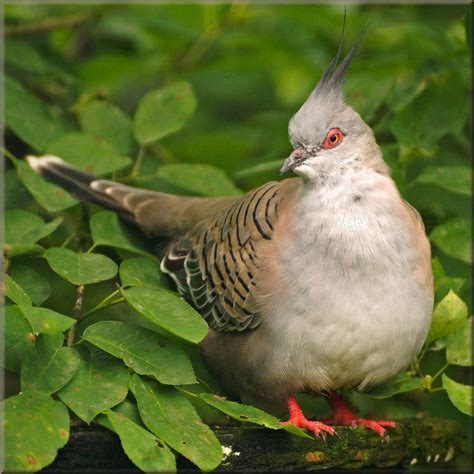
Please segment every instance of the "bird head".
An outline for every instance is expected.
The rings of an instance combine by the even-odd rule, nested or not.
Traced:
[[[338,64],[341,46],[336,56],[327,67],[320,80],[306,101],[290,120],[288,130],[290,141],[293,147],[293,151],[283,164],[280,171],[282,173],[292,170],[297,174],[312,181],[316,181],[322,176],[339,174],[347,167],[347,163],[357,161],[360,167],[364,161],[383,163],[380,152],[371,129],[353,109],[345,102],[342,87],[346,71],[360,43],[360,36],[343,60]]]

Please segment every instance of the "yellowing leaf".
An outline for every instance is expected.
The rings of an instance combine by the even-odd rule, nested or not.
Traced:
[[[157,141],[166,136],[181,129],[194,112],[196,105],[196,100],[191,85],[185,82],[179,82],[160,89],[153,90],[147,93],[141,100],[134,118],[134,130],[135,136],[138,142],[143,145],[147,145]]]
[[[436,307],[433,314],[433,318],[430,330],[426,341],[427,345],[434,341],[450,334],[459,328],[466,319],[468,314],[467,307],[463,301],[451,290]]]
[[[446,374],[442,374],[442,383],[443,387],[446,391],[452,403],[462,412],[470,416],[473,416],[473,387],[468,385],[461,384],[452,380]]]
[[[65,445],[69,438],[69,416],[66,408],[62,403],[55,401],[46,394],[39,392],[27,394],[23,393],[9,398],[4,401],[4,420],[5,436],[4,440],[5,464],[5,471],[10,472],[18,471],[23,472],[29,472],[38,471],[50,464],[56,456],[57,450]]]

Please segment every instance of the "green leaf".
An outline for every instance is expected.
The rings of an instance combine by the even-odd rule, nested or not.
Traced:
[[[204,320],[194,309],[175,293],[164,289],[152,288],[133,287],[121,291],[127,302],[145,318],[174,335],[191,342],[196,343],[200,342],[207,334],[208,328],[207,324]]]
[[[191,362],[181,348],[152,331],[130,324],[117,321],[103,321],[89,326],[82,335],[84,339],[110,354],[123,360],[125,364],[139,374],[152,376],[162,383],[174,385],[191,384],[196,382]]]
[[[467,367],[473,365],[472,350],[472,333],[473,319],[469,318],[462,326],[447,337],[446,352],[446,358],[448,363]]]
[[[95,245],[102,245],[117,248],[144,255],[150,255],[146,239],[134,232],[128,229],[126,225],[120,221],[117,215],[111,211],[101,211],[93,215],[90,221],[91,234]]]
[[[171,447],[194,463],[203,471],[209,471],[216,468],[220,464],[222,457],[222,450],[219,442],[210,428],[201,421],[191,403],[181,394],[171,387],[161,386],[155,382],[142,380],[138,375],[133,375],[131,380],[130,387],[137,401],[141,417],[147,428]]]
[[[136,178],[132,180],[132,185],[158,191],[182,195],[191,195],[215,197],[240,195],[242,193],[227,176],[224,171],[216,167],[210,165],[194,164],[169,164],[160,167],[155,175]]]
[[[144,428],[136,403],[129,400],[130,399],[125,399],[123,402],[113,408],[114,413],[118,413],[125,416],[127,418],[132,421],[137,425]],[[100,425],[110,430],[116,432],[106,415],[103,414],[96,417],[94,421]]]
[[[61,403],[55,401],[47,395],[40,392],[32,394],[23,393],[9,398],[4,401],[4,418],[5,436],[4,440],[5,464],[5,471],[10,472],[18,471],[25,472],[38,471],[52,462],[56,456],[57,450],[65,445],[69,438],[69,417],[66,407]]]
[[[137,467],[145,472],[176,472],[176,464],[175,457],[171,450],[157,438],[147,430],[138,425],[122,414],[110,410],[106,412],[107,417],[115,431],[119,436],[123,448],[125,452],[130,459]]]
[[[24,288],[27,293],[32,299],[34,304],[38,306],[42,304],[46,300],[47,300],[51,293],[51,287],[48,281],[42,275],[32,268],[26,265],[14,264],[10,270],[10,274],[21,287]]]
[[[463,285],[465,280],[461,278],[455,277],[447,276],[438,258],[434,258],[432,261],[432,265],[434,280],[435,300],[439,301],[443,298],[452,290],[458,294]]]
[[[156,258],[144,258],[131,258],[123,261],[120,266],[119,273],[122,284],[123,287],[131,286],[135,286],[155,288],[160,288],[167,287],[168,285],[164,275],[160,271],[160,265]]]
[[[217,395],[206,393],[201,393],[196,396],[209,405],[221,411],[237,421],[254,423],[260,425],[273,429],[281,429],[282,426],[277,418],[257,408],[227,400]]]
[[[449,398],[453,404],[457,408],[458,408],[461,412],[473,417],[473,387],[468,385],[461,384],[450,379],[446,374],[442,374],[442,384],[447,393]]]
[[[117,107],[109,102],[94,100],[80,109],[79,116],[80,125],[83,130],[90,133],[99,138],[102,138],[106,140],[122,153],[127,154],[132,152],[134,146],[132,124],[130,117]]]
[[[35,337],[30,326],[17,306],[9,305],[4,308],[4,320],[5,368],[14,372],[20,372],[21,363],[34,349],[34,345]]]
[[[447,255],[460,260],[468,264],[472,263],[471,244],[471,229],[470,220],[466,218],[452,218],[438,225],[430,234],[430,240]]]
[[[5,123],[20,139],[37,150],[43,151],[52,140],[64,132],[64,128],[60,122],[53,118],[45,104],[35,96],[25,89],[20,83],[6,75],[5,80]]]
[[[191,396],[199,398],[209,405],[224,413],[234,419],[241,422],[247,422],[252,423],[276,430],[283,429],[299,436],[312,439],[311,436],[308,435],[302,430],[293,425],[282,425],[277,418],[259,409],[252,406],[242,404],[227,400],[217,395],[206,393],[195,394],[187,391],[182,391]]]
[[[170,134],[180,130],[192,115],[196,107],[196,100],[191,85],[185,82],[179,82],[160,89],[152,90],[145,95],[140,102],[134,118],[134,131],[137,141],[142,145],[147,145],[153,143]]]
[[[80,362],[78,370],[70,382],[58,392],[59,398],[78,416],[87,423],[91,422],[98,414],[122,402],[127,395],[130,372],[119,360],[101,351],[84,349],[80,351]]]
[[[28,321],[35,334],[44,333],[51,334],[65,331],[75,324],[75,319],[58,313],[50,309],[46,308],[29,306],[30,305],[19,305],[20,309],[25,317]]]
[[[34,244],[39,240],[51,234],[62,223],[62,218],[59,217],[47,223],[44,222],[42,218],[37,215],[21,209],[13,209],[5,211],[5,244],[13,247],[19,244]]]
[[[4,249],[8,257],[10,258],[39,255],[42,255],[45,249],[39,245],[33,244],[19,244],[13,245],[5,244]]]
[[[471,169],[466,166],[438,166],[424,169],[422,173],[416,178],[416,182],[430,184],[450,191],[457,194],[461,194],[470,197],[471,195]]]
[[[48,70],[48,64],[30,42],[10,38],[6,38],[5,45],[5,63],[10,66],[13,66],[28,73],[39,74],[45,74]]]
[[[21,388],[23,392],[40,391],[50,394],[57,392],[60,389],[72,378],[78,368],[80,360],[75,349],[68,347],[62,347],[63,339],[62,334],[52,336],[45,334],[39,335],[36,340],[34,351],[32,351],[24,361],[21,367]]]
[[[403,393],[422,388],[423,380],[418,377],[414,377],[403,371],[388,381],[368,391],[362,392],[372,398],[379,399],[387,398],[399,393]]]
[[[117,274],[118,268],[114,261],[103,255],[91,253],[84,253],[78,254],[69,249],[56,247],[47,249],[44,254],[51,268],[62,277],[68,281],[76,285],[95,283],[111,279]]]
[[[5,169],[3,182],[4,184],[4,195],[5,209],[24,208],[30,204],[32,200],[30,194],[20,180],[16,168]],[[17,165],[22,162],[17,161]]]
[[[434,311],[431,327],[425,344],[429,344],[434,341],[450,334],[460,328],[467,318],[468,314],[467,306],[465,304],[453,291],[450,291],[436,307]]]
[[[461,130],[467,119],[469,110],[465,100],[464,87],[457,74],[435,74],[431,76],[427,87],[410,103],[396,113],[392,122],[391,129],[400,143],[404,145],[425,148],[433,148],[441,137],[449,133]],[[423,110],[423,114],[419,114],[419,110]]]
[[[80,170],[90,174],[99,175],[103,175],[123,168],[131,164],[131,159],[122,155],[108,142],[91,134],[84,132],[72,132],[62,136],[47,146],[47,154],[55,155],[70,163]]]
[[[19,178],[38,203],[49,212],[54,213],[71,207],[79,202],[62,188],[47,181],[32,170],[28,163],[22,160],[17,162],[17,169]]]
[[[32,301],[30,297],[22,287],[12,278],[8,275],[5,275],[4,284],[5,282],[5,296],[15,303],[20,304],[27,305],[31,305]]]

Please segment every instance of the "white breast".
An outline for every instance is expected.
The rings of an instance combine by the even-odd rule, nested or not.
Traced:
[[[357,188],[349,175],[334,187],[305,193],[295,217],[295,239],[284,244],[281,264],[287,279],[284,295],[275,298],[271,324],[262,329],[268,332],[274,347],[261,355],[268,370],[269,381],[293,386],[293,390],[320,390],[354,386],[363,387],[384,381],[408,365],[419,350],[426,336],[431,319],[432,301],[412,277],[415,257],[408,230],[393,209],[393,199],[400,199],[391,179],[373,173],[357,177]]]

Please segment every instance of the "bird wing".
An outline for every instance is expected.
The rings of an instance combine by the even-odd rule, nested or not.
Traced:
[[[206,220],[195,226],[176,242],[162,261],[162,270],[170,275],[176,281],[179,293],[196,307],[213,329],[220,331],[241,331],[257,327],[261,321],[255,297],[256,276],[260,263],[262,248],[272,240],[282,201],[296,186],[298,179],[291,179],[280,182],[270,182],[254,190],[243,196],[227,209],[217,214],[215,218]]]

